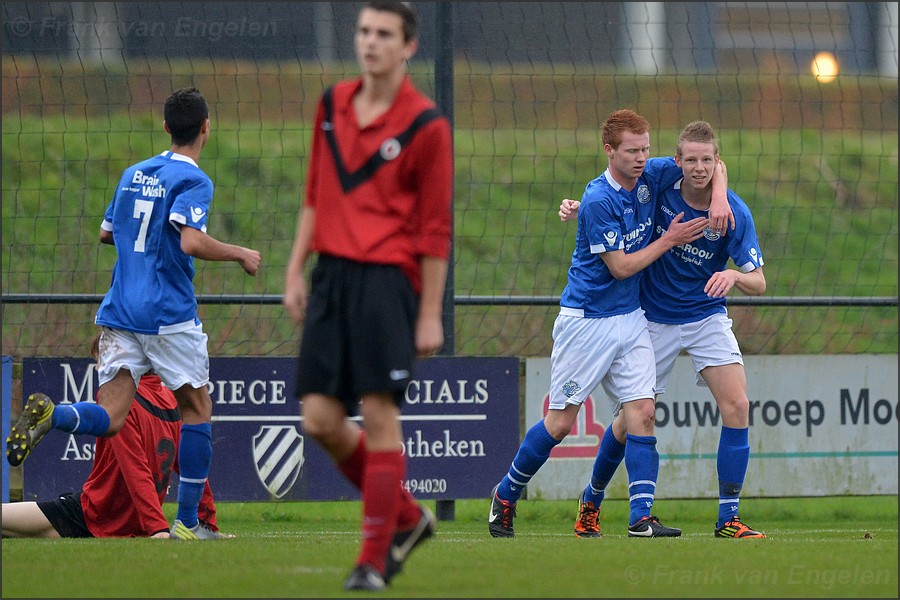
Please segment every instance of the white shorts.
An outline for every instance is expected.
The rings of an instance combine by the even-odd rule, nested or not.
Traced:
[[[617,414],[623,403],[654,397],[655,363],[651,342],[643,310],[639,309],[628,314],[602,318],[584,318],[561,314],[556,318],[553,330],[553,346],[551,358],[549,409],[563,410],[567,404],[581,405],[600,383],[612,406],[613,414]]]
[[[186,331],[160,335],[141,334],[102,326],[99,344],[99,363],[97,369],[100,385],[112,380],[121,368],[130,371],[137,387],[140,377],[152,369],[168,389],[175,390],[189,383],[194,388],[205,386],[209,380],[208,336],[202,331],[202,325],[197,325]]]
[[[698,386],[708,386],[700,373],[705,367],[718,366],[736,363],[743,365],[742,355],[732,328],[733,321],[724,313],[717,313],[699,321],[683,324],[666,324],[649,322],[649,330],[656,359],[656,385],[654,389],[657,394],[663,394],[678,355],[683,350],[690,356],[696,373]]]

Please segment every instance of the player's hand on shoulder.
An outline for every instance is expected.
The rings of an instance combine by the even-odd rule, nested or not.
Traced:
[[[724,236],[729,229],[734,230],[736,226],[736,221],[733,212],[727,199],[727,192],[722,196],[717,196],[714,190],[713,199],[709,209],[709,227],[717,233]],[[720,159],[717,163],[715,168],[724,181],[724,187],[727,191],[727,170],[724,161]]]

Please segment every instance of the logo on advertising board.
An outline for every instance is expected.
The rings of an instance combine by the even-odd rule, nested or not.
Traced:
[[[253,438],[253,450],[254,466],[260,481],[273,496],[280,499],[292,488],[299,474],[304,461],[304,439],[294,426],[263,426]]]
[[[210,381],[207,386],[213,405],[213,451],[209,479],[216,501],[339,500],[359,498],[359,492],[336,468],[320,444],[305,439],[300,405],[291,386],[296,374],[296,357],[214,357],[210,359]],[[519,445],[519,361],[515,358],[470,358],[454,357],[419,360],[406,394],[401,418],[404,434],[402,450],[407,458],[407,479],[402,483],[421,499],[478,498],[489,492],[496,474],[505,472]],[[23,498],[34,501],[56,498],[57,494],[80,489],[92,468],[95,437],[54,431],[47,435],[23,465]],[[40,358],[23,359],[22,390],[25,395],[41,390],[59,404],[95,401],[98,385],[94,364],[89,358]],[[171,477],[168,501],[177,500],[178,477]]]
[[[744,355],[746,379],[753,384],[749,399],[749,426],[752,448],[750,459],[751,476],[746,479],[742,494],[777,497],[897,493],[897,456],[900,404],[897,400],[897,360],[896,355]],[[690,356],[678,355],[664,394],[655,399],[654,430],[660,462],[660,483],[656,498],[717,498],[717,453],[724,421],[710,390],[698,389],[697,374]],[[586,401],[571,434],[555,448],[549,460],[529,485],[529,495],[549,499],[576,498],[591,475],[597,442],[605,429],[597,417],[606,394],[598,385],[596,402]],[[526,423],[535,423],[547,414],[551,357],[534,357],[526,359]],[[629,498],[627,470],[619,467],[607,490],[607,498]],[[604,411],[603,416],[612,424],[612,415]]]

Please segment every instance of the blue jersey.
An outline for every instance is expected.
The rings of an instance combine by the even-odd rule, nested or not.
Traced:
[[[578,212],[576,243],[568,273],[568,282],[561,295],[561,306],[567,314],[595,318],[629,313],[640,308],[639,273],[620,281],[613,276],[600,256],[604,252],[620,250],[630,253],[640,250],[650,244],[656,211],[656,197],[661,186],[669,185],[682,173],[671,158],[655,158],[648,161],[644,172],[631,192],[624,189],[612,178],[609,170],[587,184]]]
[[[96,314],[96,324],[143,334],[162,334],[183,331],[199,324],[193,280],[195,271],[193,258],[181,251],[181,227],[192,227],[205,232],[213,188],[211,180],[190,157],[168,151],[126,169],[105,214],[101,228],[112,232],[117,254],[110,287]]]
[[[718,312],[726,312],[726,298],[709,298],[703,290],[712,274],[725,269],[729,257],[742,272],[749,272],[764,265],[752,216],[746,203],[732,191],[728,190],[728,201],[735,218],[736,228],[723,237],[707,228],[703,236],[693,242],[672,248],[645,269],[645,275],[641,280],[641,304],[649,321],[670,324],[680,324],[698,321]],[[681,194],[682,179],[662,190],[658,202],[654,239],[660,236],[678,213],[684,212],[683,222],[699,217],[708,217],[708,211],[694,209],[686,203]]]

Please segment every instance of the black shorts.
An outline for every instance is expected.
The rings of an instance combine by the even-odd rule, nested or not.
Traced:
[[[415,325],[418,307],[418,299],[407,276],[396,266],[361,263],[322,254],[312,272],[310,296],[300,347],[297,381],[297,395],[301,398],[308,393],[317,393],[337,398],[342,402],[350,416],[357,415],[360,396],[367,393],[391,392],[400,407],[410,379],[415,359]]]
[[[87,527],[80,499],[82,491],[62,494],[56,499],[49,501],[40,501],[36,503],[50,523],[63,538],[90,538],[94,537]]]

